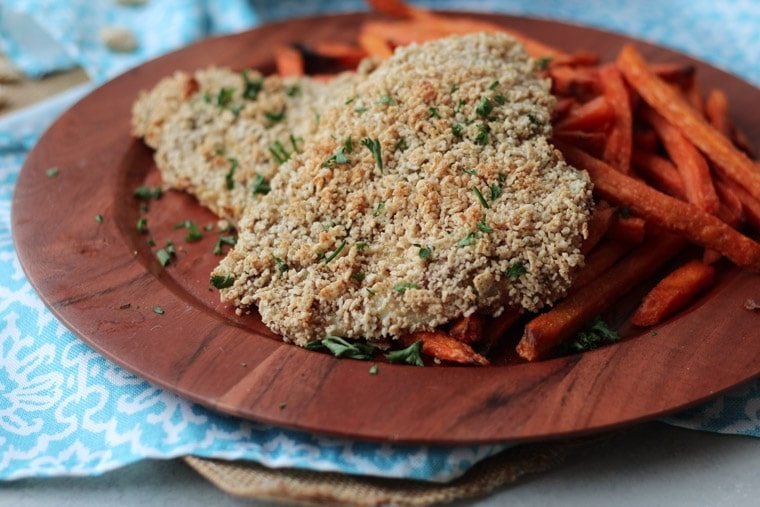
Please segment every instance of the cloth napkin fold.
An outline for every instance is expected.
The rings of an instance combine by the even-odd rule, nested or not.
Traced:
[[[52,120],[95,85],[87,84],[0,120],[0,479],[65,475],[94,475],[146,458],[165,459],[188,454],[214,458],[254,460],[270,467],[295,467],[356,474],[446,482],[462,474],[475,463],[504,449],[507,444],[452,447],[389,445],[317,436],[222,416],[170,394],[117,367],[87,347],[55,319],[34,292],[20,268],[10,234],[10,209],[14,184],[25,155]],[[104,1],[4,0],[0,8],[0,45],[25,73],[35,76],[81,64],[97,84],[142,61],[210,34],[240,30],[258,22],[297,15],[364,9],[360,1],[246,2],[242,0],[150,0],[142,6],[128,7]],[[663,0],[656,2],[592,1],[581,3],[548,0],[539,2],[513,1],[468,3],[454,0],[422,3],[437,8],[506,12],[571,20],[624,32],[674,47],[725,67],[753,81],[760,82],[760,70],[754,64],[760,55],[760,5],[752,1],[725,2]],[[705,405],[666,419],[673,424],[710,431],[760,436],[760,382],[754,382]],[[104,24],[129,27],[139,40],[138,50],[132,54],[113,54],[101,44],[97,34]]]

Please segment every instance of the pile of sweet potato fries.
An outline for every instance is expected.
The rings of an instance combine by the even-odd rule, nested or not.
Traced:
[[[314,74],[310,69],[346,70],[355,67],[363,57],[390,58],[395,47],[456,34],[485,31],[504,32],[519,40],[549,78],[557,101],[553,117],[554,143],[570,164],[587,171],[593,181],[596,206],[583,249],[587,259],[568,295],[545,313],[533,316],[527,321],[516,352],[529,362],[549,357],[565,342],[637,285],[659,272],[690,244],[703,248],[701,258],[688,260],[668,274],[646,295],[630,321],[637,326],[654,326],[683,308],[714,281],[714,264],[723,257],[745,270],[760,271],[760,244],[739,231],[745,228],[760,230],[760,167],[753,159],[745,137],[730,123],[727,97],[720,89],[711,90],[704,101],[693,66],[668,63],[648,64],[632,45],[623,47],[614,63],[601,64],[597,56],[590,53],[567,53],[497,24],[471,19],[443,15],[394,0],[369,0],[371,6],[386,17],[362,24],[356,44],[325,43],[307,47],[285,47],[276,49],[277,70],[282,75]],[[406,345],[422,340],[423,353],[443,361],[482,365],[489,364],[484,356],[512,326],[530,317],[515,309],[495,318],[474,315],[457,320],[446,330],[414,333],[402,338]]]

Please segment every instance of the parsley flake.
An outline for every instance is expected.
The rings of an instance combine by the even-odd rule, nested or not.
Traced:
[[[369,245],[365,242],[357,242],[355,246],[358,251],[361,251],[367,248],[368,246]]]
[[[153,312],[159,315],[164,315],[165,313],[164,309],[163,308],[159,306],[155,306],[153,309]]]
[[[506,270],[505,273],[506,276],[511,279],[516,279],[523,275],[528,273],[528,270],[523,261],[517,261]]]
[[[401,283],[394,285],[393,289],[397,292],[403,294],[406,290],[411,289],[418,289],[420,288],[418,284],[411,282],[409,283]]]
[[[253,79],[253,80],[249,78],[249,70],[246,69],[241,73],[244,81],[244,87],[242,97],[248,100],[256,100],[260,92],[263,88],[263,84],[264,82],[263,78]]]
[[[452,132],[455,136],[460,137],[462,136],[463,131],[463,127],[462,125],[458,123],[454,123],[451,127]]]
[[[226,173],[225,178],[225,182],[227,190],[233,190],[235,183],[233,178],[234,174],[238,167],[238,160],[235,158],[228,158],[230,165],[230,170]]]
[[[288,264],[280,258],[276,256],[275,255],[274,260],[277,268],[280,275],[283,275],[289,268]]]
[[[454,112],[455,114],[460,112],[466,103],[464,100],[459,100],[454,110]]]
[[[361,114],[367,111],[369,109],[366,107],[362,106],[358,106],[353,110],[357,113]]]
[[[282,164],[290,159],[290,154],[284,147],[280,141],[276,141],[268,147],[270,153],[274,159],[278,164]]]
[[[337,164],[343,164],[350,163],[350,159],[345,155],[346,148],[345,144],[337,149],[335,153],[330,157],[322,163],[322,167],[331,167]],[[351,143],[351,147],[353,151],[353,147]]]
[[[503,95],[499,94],[494,97],[494,99],[497,104],[501,105],[505,104],[506,100],[506,99]]]
[[[358,95],[356,95],[346,100],[344,104],[347,105],[348,105],[355,101],[358,97]]]
[[[160,198],[162,194],[161,188],[159,186],[151,187],[145,186],[141,186],[136,188],[133,192],[134,197],[146,201],[151,200],[155,200]]]
[[[336,258],[344,248],[346,246],[347,242],[344,240],[338,247],[338,248],[325,258],[325,264],[327,264]]]
[[[499,85],[499,80],[495,81],[489,86],[489,90],[495,90]]]
[[[219,91],[216,98],[216,105],[221,108],[227,107],[232,100],[236,88],[226,87],[222,87]]]
[[[285,89],[286,96],[293,97],[297,96],[301,94],[301,89],[299,85],[295,84],[294,85],[288,86]]]
[[[359,360],[369,360],[375,355],[377,348],[370,344],[361,342],[347,342],[344,338],[336,336],[326,336],[320,343],[337,357],[342,358],[347,358]]]
[[[436,119],[440,118],[439,112],[438,111],[436,107],[429,107],[429,114],[428,118],[431,119]]]
[[[230,274],[223,275],[215,275],[211,276],[210,280],[210,284],[214,287],[218,289],[222,289],[231,287],[234,283],[234,277]]]
[[[487,225],[486,222],[485,216],[483,216],[481,220],[477,222],[476,226],[477,226],[478,230],[485,233],[491,233],[494,231],[493,228]]]
[[[489,132],[490,134],[490,127],[485,124],[481,124],[477,126],[478,130],[478,133],[475,139],[476,144],[481,145],[485,145],[489,143],[490,139]]]
[[[416,366],[425,366],[421,356],[422,345],[423,345],[422,341],[418,341],[403,349],[386,353],[385,356],[388,361],[392,363],[404,363]]]
[[[377,375],[378,373],[378,365],[374,364],[369,368],[369,374],[372,375]]]
[[[451,84],[450,86],[449,93],[452,94],[456,92],[459,88],[460,87],[456,84]]]
[[[384,202],[381,202],[377,204],[375,209],[373,212],[373,216],[375,217],[379,216],[383,209],[385,204]]]
[[[490,185],[490,189],[491,199],[492,201],[495,200],[502,195],[502,190],[501,186],[495,183],[494,183]]]
[[[477,187],[472,187],[472,191],[474,192],[482,207],[489,210],[489,206],[486,200],[480,191]]]
[[[136,224],[136,228],[137,232],[142,234],[147,232],[148,230],[147,223],[147,219],[143,217],[137,220]]]
[[[562,347],[561,351],[565,353],[582,352],[596,349],[603,345],[616,342],[620,340],[620,336],[613,330],[608,325],[604,320],[597,316],[594,320],[581,330],[574,338],[569,341]]]
[[[377,166],[380,170],[382,174],[383,171],[383,162],[381,154],[381,145],[378,138],[374,138],[376,139],[365,138],[362,142],[363,145],[368,148],[373,155]]]
[[[475,110],[477,115],[483,118],[487,118],[493,109],[493,105],[491,101],[488,97],[483,97],[478,105]]]
[[[290,142],[294,152],[297,153],[301,153],[301,150],[299,149],[298,142],[303,143],[303,138],[301,137],[297,137],[290,133],[289,138]]]
[[[432,255],[432,248],[428,247],[419,246],[419,250],[418,254],[421,259],[430,259]]]
[[[388,95],[384,95],[383,97],[376,102],[377,104],[388,105],[395,105],[396,103],[394,99]]]
[[[357,272],[352,275],[352,279],[353,279],[360,282],[364,280],[366,277],[366,275],[365,274],[361,272]]]
[[[223,245],[235,246],[237,239],[235,236],[227,235],[220,235],[215,244],[213,251],[214,255],[219,256],[223,254]]]
[[[404,137],[402,137],[395,143],[394,148],[394,152],[397,151],[405,151],[408,147],[407,143]]]
[[[270,185],[267,179],[263,176],[257,173],[252,180],[252,194],[254,195],[258,194],[265,195],[269,193],[271,189]]]
[[[538,69],[543,70],[544,70],[548,68],[552,60],[550,57],[542,57],[536,61],[536,65]]]
[[[54,167],[47,169],[45,173],[48,178],[56,178],[60,173],[59,169],[57,167]]]
[[[102,223],[104,222],[104,218],[102,214],[99,213],[95,215],[95,221],[98,223]]]
[[[477,171],[474,169],[462,169],[463,172],[470,175],[477,176]]]
[[[536,116],[531,113],[528,113],[527,116],[531,123],[535,125],[540,126],[542,125],[542,123]]]
[[[264,115],[269,121],[273,123],[277,123],[285,119],[286,115],[285,116],[285,111],[284,108],[281,112],[277,113],[269,112],[265,112]]]
[[[479,237],[479,234],[475,231],[471,231],[457,243],[457,246],[460,247],[468,246],[473,244],[475,240]]]

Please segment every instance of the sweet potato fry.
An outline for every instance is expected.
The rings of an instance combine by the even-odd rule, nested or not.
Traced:
[[[586,51],[580,51],[578,52],[563,56],[559,56],[551,60],[550,65],[584,66],[590,66],[598,64],[600,58],[598,54]]]
[[[485,323],[483,317],[478,315],[472,315],[467,317],[462,317],[453,323],[449,331],[450,336],[466,344],[473,344],[483,340]]]
[[[632,323],[638,326],[650,326],[658,324],[668,317],[681,309],[691,300],[713,283],[715,268],[696,260],[693,260],[680,267],[665,277],[647,294],[631,319]]]
[[[629,174],[632,148],[632,115],[628,91],[620,73],[614,65],[606,65],[600,69],[599,74],[603,95],[612,108],[614,115],[611,129],[608,134],[603,156],[605,161],[625,174]]]
[[[363,49],[355,45],[336,42],[325,41],[317,43],[311,48],[314,52],[326,58],[334,60],[341,66],[345,68],[355,68],[367,54]]]
[[[552,119],[555,120],[559,119],[565,116],[573,107],[577,107],[577,102],[574,98],[570,97],[566,97],[558,99],[553,109],[552,114]]]
[[[638,150],[633,151],[633,164],[637,172],[642,175],[645,179],[657,189],[674,197],[685,200],[685,193],[680,175],[675,167],[670,161],[651,153]]]
[[[682,135],[680,131],[667,122],[663,117],[651,109],[647,109],[643,114],[646,119],[654,128],[679,172],[687,200],[709,213],[716,213],[719,206],[719,200],[713,185],[709,168],[705,159],[688,139]]]
[[[656,76],[633,46],[628,45],[620,53],[617,64],[626,79],[651,107],[664,117],[712,161],[724,168],[728,177],[742,186],[756,199],[760,199],[760,172],[746,154],[734,147],[731,141],[711,125],[666,83]]]
[[[742,205],[743,212],[748,224],[756,231],[760,231],[760,202],[751,195],[742,187],[724,177],[720,178],[720,180],[723,185],[732,190],[734,194],[740,201]]]
[[[295,48],[287,46],[279,46],[274,49],[276,67],[279,75],[284,77],[291,76],[302,76],[305,72],[305,65],[303,57],[300,51]]]
[[[621,206],[627,206],[631,211],[653,225],[682,236],[694,243],[718,251],[736,264],[754,271],[760,271],[760,245],[729,226],[716,217],[705,212],[691,204],[683,202],[653,189],[644,183],[622,174],[601,161],[573,147],[558,144],[569,163],[588,172],[594,184],[594,191],[598,196]]]
[[[625,217],[618,215],[613,220],[607,233],[608,238],[632,244],[641,243],[644,239],[646,232],[646,225],[645,220],[639,217]]]
[[[586,257],[584,266],[578,273],[569,292],[574,292],[590,283],[611,267],[632,249],[634,245],[618,241],[606,240],[593,249]]]
[[[584,255],[592,250],[606,234],[611,224],[614,217],[614,210],[602,201],[596,208],[590,218],[588,225],[588,235],[581,248],[581,251]]]
[[[602,95],[574,109],[570,110],[565,119],[560,122],[556,125],[557,130],[571,131],[575,130],[588,131],[597,131],[604,130],[613,119],[613,111],[607,100]]]
[[[649,152],[655,152],[659,147],[659,140],[656,133],[652,130],[648,129],[644,130],[639,129],[633,132],[633,145],[639,150]]]
[[[358,39],[359,44],[368,55],[383,59],[389,59],[393,54],[393,49],[386,39],[371,32],[364,31],[359,34]]]
[[[510,328],[519,321],[522,316],[522,311],[515,309],[505,309],[499,316],[488,320],[485,323],[484,337],[478,345],[478,350],[483,354],[488,354],[499,342]]]
[[[422,17],[430,15],[430,11],[411,5],[399,0],[369,0],[367,2],[372,9],[376,11],[390,16],[405,17]]]
[[[728,104],[726,95],[722,90],[716,89],[712,89],[708,95],[705,105],[705,113],[708,119],[713,126],[727,137],[731,137],[731,128],[728,119]]]
[[[691,64],[677,63],[650,63],[650,69],[660,78],[684,88],[691,82],[697,69]]]
[[[732,188],[720,181],[714,181],[715,185],[721,204],[717,215],[725,222],[733,227],[737,228],[744,218],[743,206],[741,201]]]
[[[599,92],[600,88],[598,71],[592,67],[576,67],[561,65],[551,65],[548,70],[549,77],[552,79],[552,92],[558,95],[581,96]]]
[[[444,31],[416,21],[368,21],[362,25],[360,32],[360,36],[366,34],[372,37],[388,41],[394,46],[403,46],[415,42],[420,43],[444,37],[447,35]]]
[[[686,85],[684,89],[684,94],[688,103],[700,114],[704,116],[704,103],[696,74]]]
[[[547,312],[538,316],[526,325],[523,336],[517,347],[518,354],[530,362],[546,357],[555,347],[578,332],[584,324],[605,310],[619,298],[652,274],[682,249],[686,242],[679,238],[669,235],[662,235],[649,240],[613,267],[584,287],[569,296]],[[609,169],[618,174],[614,169]]]
[[[601,132],[587,132],[575,130],[575,131],[558,130],[554,132],[553,137],[554,138],[593,154],[600,155],[603,151],[607,137],[605,133]]]
[[[404,336],[402,341],[408,346],[418,341],[422,341],[422,352],[427,355],[443,361],[449,361],[463,364],[488,365],[489,361],[484,357],[476,352],[468,345],[453,338],[444,332],[436,331],[420,331]]]

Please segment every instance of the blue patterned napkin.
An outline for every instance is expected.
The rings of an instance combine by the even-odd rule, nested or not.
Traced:
[[[504,445],[450,447],[406,446],[367,443],[317,436],[224,417],[183,400],[148,383],[105,360],[64,328],[42,304],[20,269],[10,235],[10,209],[14,183],[24,157],[50,122],[94,85],[84,85],[0,121],[0,479],[68,475],[94,475],[146,458],[165,459],[188,454],[215,458],[253,460],[271,467],[293,467],[366,475],[448,481],[464,473],[473,464],[508,447]],[[210,34],[239,30],[261,21],[328,11],[351,11],[365,8],[360,1],[309,1],[249,2],[242,0],[150,0],[142,7],[124,7],[112,2],[78,0],[4,0],[0,7],[0,43],[5,52],[30,76],[81,64],[97,83],[151,57]],[[690,53],[760,84],[760,29],[760,4],[751,0],[730,2],[667,0],[632,2],[601,0],[582,2],[512,0],[471,2],[452,0],[425,4],[444,9],[476,9],[557,18],[598,26],[649,39]],[[667,419],[669,423],[707,431],[760,436],[760,382],[755,382],[707,404]],[[100,45],[96,34],[103,23],[131,28],[140,42],[136,54],[113,54]]]

